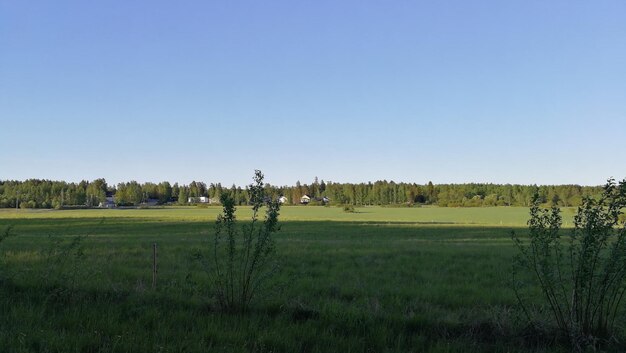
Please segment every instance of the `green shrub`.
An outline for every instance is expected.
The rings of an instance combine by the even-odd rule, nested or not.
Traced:
[[[531,217],[528,222],[530,233],[530,243],[526,244],[513,232],[512,237],[519,250],[519,254],[516,260],[517,267],[530,272],[538,283],[553,319],[560,330],[567,336],[575,350],[596,346],[613,338],[614,330],[626,288],[626,231],[623,223],[619,222],[621,210],[626,204],[626,179],[618,184],[612,179],[605,185],[603,194],[599,200],[588,198],[584,199],[574,218],[574,228],[565,243],[561,238],[561,228],[562,220],[559,208],[541,209],[536,198],[530,212]],[[516,283],[515,290],[521,306],[531,322],[534,320],[520,294],[520,283]]]
[[[265,290],[267,282],[277,270],[275,259],[275,248],[272,234],[279,230],[278,220],[280,204],[277,200],[267,200],[264,189],[263,174],[256,169],[253,184],[249,186],[252,205],[252,217],[251,222],[239,227],[235,215],[235,201],[231,195],[227,193],[221,194],[221,202],[223,206],[223,213],[219,215],[217,219],[212,254],[205,260],[200,254],[196,255],[203,263],[210,277],[216,299],[221,309],[228,311],[244,312],[248,309],[252,300]],[[259,210],[266,205],[265,219],[261,222],[258,218]]]
[[[355,213],[355,209],[353,205],[349,204],[347,204],[343,206],[343,211],[347,213]]]

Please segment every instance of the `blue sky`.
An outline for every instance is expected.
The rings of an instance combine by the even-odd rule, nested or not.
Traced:
[[[450,183],[473,182],[601,185],[607,177],[626,178],[626,1],[180,1],[0,1],[0,179],[48,178],[75,181],[104,177],[111,183],[130,180],[145,181],[248,183],[255,169],[262,169],[271,184],[310,183],[316,175],[323,180],[357,182],[381,179],[423,183]]]

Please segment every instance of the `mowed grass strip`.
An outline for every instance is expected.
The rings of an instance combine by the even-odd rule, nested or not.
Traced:
[[[369,207],[350,215],[337,208],[313,207],[285,207],[282,212],[283,228],[276,238],[278,258],[282,269],[275,281],[277,285],[254,304],[252,312],[242,316],[218,312],[212,303],[206,275],[191,255],[197,250],[208,252],[218,208],[183,208],[147,210],[83,210],[36,212],[0,212],[0,227],[14,223],[17,235],[0,245],[2,283],[0,290],[0,346],[14,352],[418,352],[510,352],[565,351],[547,337],[530,337],[516,306],[516,299],[509,287],[511,259],[516,254],[508,233],[514,228],[523,233],[525,208],[446,209],[430,208],[391,208]],[[58,238],[67,242],[77,235],[88,235],[82,242],[84,255],[76,259],[70,256],[63,266],[47,261],[46,252]],[[156,291],[151,289],[152,243],[158,243],[159,272]],[[73,273],[73,288],[61,281],[44,286],[57,269]],[[467,218],[469,212],[482,213],[475,220]],[[246,219],[246,209],[240,208],[240,219]],[[500,226],[506,220],[514,226]]]

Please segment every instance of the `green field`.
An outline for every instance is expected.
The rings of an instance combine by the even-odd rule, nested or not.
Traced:
[[[525,234],[527,208],[383,208],[377,207],[357,208],[353,214],[334,207],[285,207],[281,212],[282,230],[276,235],[277,253],[281,266],[276,289],[254,303],[252,311],[243,315],[221,313],[213,304],[206,276],[192,256],[197,249],[208,252],[218,208],[179,208],[111,210],[0,210],[0,229],[12,224],[17,235],[0,244],[0,352],[446,352],[503,352],[568,351],[546,332],[530,331],[516,305],[516,299],[508,284],[512,258],[515,253],[509,234],[512,229]],[[151,289],[152,243],[158,243],[159,275],[156,290]],[[63,253],[75,236],[88,236],[81,241],[82,255]],[[569,209],[563,211],[565,225],[570,224],[574,212]],[[237,216],[245,220],[250,212],[242,207]]]
[[[344,213],[340,207],[316,207],[288,206],[281,209],[280,221],[326,221],[349,222],[377,222],[390,223],[437,224],[471,226],[495,226],[524,227],[528,218],[528,209],[523,207],[448,208],[432,207],[411,208],[407,207],[369,207],[357,208],[355,213]],[[221,207],[194,208],[190,207],[171,207],[167,208],[133,209],[103,209],[69,210],[60,211],[44,209],[26,209],[17,211],[9,209],[0,209],[0,219],[7,223],[11,219],[25,219],[92,218],[139,218],[152,220],[193,221],[207,221],[212,222],[221,211]],[[563,208],[564,224],[571,223],[575,210],[574,208]],[[248,209],[243,207],[238,210],[239,217],[248,217]]]

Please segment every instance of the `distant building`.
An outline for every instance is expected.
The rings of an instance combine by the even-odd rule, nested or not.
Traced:
[[[303,204],[308,204],[311,200],[311,198],[307,195],[303,195],[300,200],[300,203]]]
[[[106,201],[102,202],[99,203],[98,207],[101,208],[114,208],[115,206],[114,197],[112,196],[107,196],[106,199]]]
[[[207,197],[205,196],[201,196],[199,197],[189,197],[188,199],[188,203],[209,203],[210,201],[211,200]]]
[[[285,196],[281,196],[281,198],[280,196],[278,200],[279,202],[279,203],[283,204],[288,202],[288,198]]]

